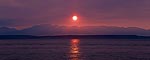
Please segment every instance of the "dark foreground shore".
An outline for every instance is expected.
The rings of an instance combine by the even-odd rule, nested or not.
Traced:
[[[150,36],[144,36],[130,35],[64,35],[50,36],[39,36],[25,35],[0,35],[0,39],[75,39],[73,38],[82,39],[150,39]]]

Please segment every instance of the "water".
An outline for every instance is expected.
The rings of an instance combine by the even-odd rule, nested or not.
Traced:
[[[0,40],[0,60],[150,60],[150,41],[146,40],[116,40],[94,39],[45,39],[39,40],[41,39],[36,40],[32,39],[27,39],[29,40]]]

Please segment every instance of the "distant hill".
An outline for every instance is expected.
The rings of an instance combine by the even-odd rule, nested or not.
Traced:
[[[0,39],[34,39],[38,38],[38,36],[26,35],[0,35]]]
[[[77,39],[150,39],[150,36],[144,36],[130,35],[65,35],[51,36],[39,36],[25,35],[0,35],[0,39],[74,39],[72,38]]]
[[[20,30],[14,28],[6,27],[0,27],[0,35],[31,35],[35,36],[38,35],[42,36],[40,35],[45,36],[60,35],[133,35],[146,36],[150,36],[150,29],[144,29],[137,27],[123,27],[107,26],[83,26],[79,27],[75,26],[64,26],[50,25],[51,26],[47,25],[36,25],[34,26],[22,29],[18,29]]]

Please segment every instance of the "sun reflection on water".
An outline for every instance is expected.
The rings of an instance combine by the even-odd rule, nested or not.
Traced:
[[[70,56],[69,54],[70,59],[68,60],[82,60],[80,58],[81,54],[79,46],[80,40],[78,39],[72,39],[71,41],[70,52]]]

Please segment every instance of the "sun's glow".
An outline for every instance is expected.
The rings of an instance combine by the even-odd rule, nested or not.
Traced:
[[[73,21],[77,21],[78,19],[78,17],[76,16],[74,16],[72,17]]]
[[[73,39],[71,42],[74,44],[78,44],[79,42],[79,40],[77,39]]]

